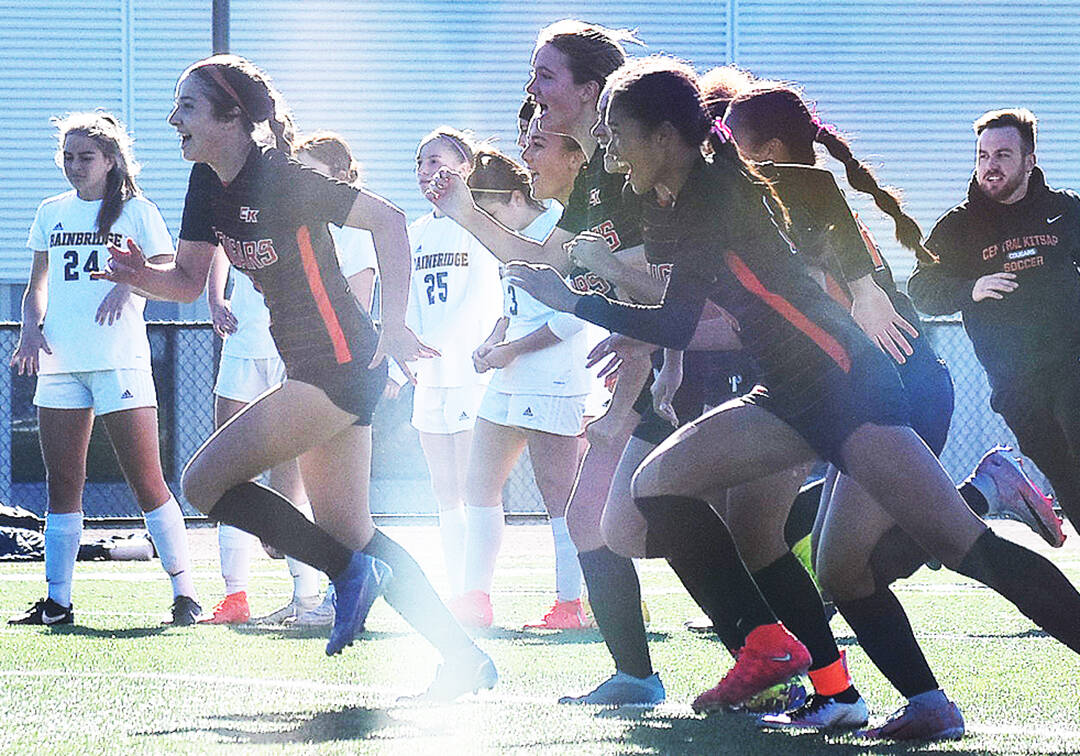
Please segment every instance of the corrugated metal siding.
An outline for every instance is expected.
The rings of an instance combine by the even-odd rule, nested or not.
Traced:
[[[343,133],[364,165],[367,184],[399,205],[414,219],[430,208],[419,194],[412,174],[416,142],[440,123],[474,130],[479,136],[497,136],[503,149],[515,152],[516,114],[529,73],[529,62],[536,33],[543,25],[565,17],[576,17],[618,28],[638,28],[647,48],[630,47],[633,54],[662,51],[688,58],[705,67],[721,63],[726,56],[726,5],[710,0],[680,2],[677,14],[657,14],[657,3],[640,1],[579,3],[559,2],[529,3],[474,0],[467,2],[354,2],[319,0],[296,3],[285,0],[232,0],[231,50],[255,60],[272,75],[294,110],[300,129],[330,128]]]
[[[368,183],[416,217],[428,209],[412,181],[413,150],[420,136],[442,122],[499,137],[505,149],[513,150],[514,123],[536,31],[545,24],[570,15],[617,27],[638,28],[648,47],[632,53],[667,52],[693,61],[702,70],[732,58],[760,75],[798,80],[818,102],[821,113],[853,135],[856,154],[876,164],[882,181],[902,187],[912,211],[927,229],[940,213],[961,199],[974,154],[970,122],[987,108],[1022,104],[1032,108],[1042,119],[1039,157],[1053,185],[1080,187],[1079,49],[1080,2],[884,2],[865,0],[694,0],[668,4],[636,0],[591,3],[470,1],[232,0],[232,48],[264,66],[275,78],[295,110],[301,129],[331,128],[344,133],[365,165]],[[172,130],[164,123],[177,73],[210,49],[210,0],[85,0],[75,13],[66,0],[0,1],[0,127],[5,138],[0,143],[0,281],[23,283],[29,264],[22,246],[37,201],[67,187],[51,160],[53,145],[48,116],[99,105],[121,112],[135,132],[145,191],[161,206],[173,232],[177,231],[187,167],[180,159]],[[891,243],[891,229],[874,210],[864,212],[901,277],[910,269],[910,258]]]
[[[177,75],[188,63],[210,52],[210,0],[179,3],[130,0],[90,0],[74,6],[65,0],[0,2],[0,134],[0,162],[4,179],[0,205],[0,282],[23,284],[29,273],[29,258],[25,251],[26,234],[39,200],[70,188],[52,159],[56,141],[48,117],[101,106],[117,114],[129,125],[136,137],[135,156],[145,166],[139,180],[147,195],[161,206],[174,237],[177,231],[189,166],[182,162],[173,130],[165,124]]]
[[[0,2],[0,135],[0,173],[3,185],[0,201],[0,281],[26,283],[31,261],[26,249],[27,233],[40,200],[70,188],[53,161],[56,144],[49,117],[100,106],[122,113],[124,70],[122,60],[124,46],[122,4],[116,0],[87,0],[76,10],[65,0],[29,2]]]
[[[1080,65],[1080,3],[992,0],[980,2],[884,3],[871,0],[787,0],[781,3],[761,0],[737,0],[734,55],[738,63],[762,76],[791,79],[804,84],[807,97],[816,99],[821,116],[852,135],[854,154],[875,164],[880,181],[902,188],[909,208],[927,233],[938,216],[963,199],[974,161],[973,120],[990,108],[1026,106],[1040,118],[1038,157],[1052,186],[1080,187],[1080,79],[1075,75]],[[899,278],[908,276],[914,260],[893,241],[892,227],[877,210],[868,209],[860,215],[870,221]],[[873,207],[859,199],[862,208]]]

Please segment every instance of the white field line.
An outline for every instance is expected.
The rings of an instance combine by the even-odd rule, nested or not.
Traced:
[[[73,672],[66,670],[0,670],[0,678],[125,679],[129,680],[186,684],[257,687],[335,693],[358,694],[382,698],[394,698],[402,693],[382,687],[353,684],[336,684],[305,680],[293,680],[157,673],[123,673]],[[967,733],[977,735],[1008,736],[1045,738],[1049,735],[1061,739],[1080,740],[1080,731],[1060,729],[1049,732],[1046,727],[982,724],[967,722]],[[486,692],[476,699],[465,698],[457,703],[466,704],[496,705],[504,703],[554,707],[564,711],[568,709],[559,705],[553,699],[521,696],[506,696]],[[651,709],[661,716],[695,716],[688,704],[666,703]],[[573,707],[574,711],[592,710]],[[213,719],[213,714],[206,714],[207,718]],[[410,707],[406,702],[402,707]]]

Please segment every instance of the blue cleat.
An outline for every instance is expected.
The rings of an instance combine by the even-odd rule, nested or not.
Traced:
[[[618,671],[589,693],[579,696],[567,696],[559,699],[560,704],[588,704],[610,706],[651,706],[662,703],[665,699],[666,693],[662,682],[656,673],[644,678],[639,678]]]
[[[392,570],[387,564],[363,552],[354,553],[347,568],[333,580],[336,596],[335,618],[326,648],[326,655],[331,656],[340,653],[343,648],[352,644],[357,633],[362,632],[365,621],[372,605],[392,576]]]

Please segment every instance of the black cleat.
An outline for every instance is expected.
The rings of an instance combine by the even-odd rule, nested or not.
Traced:
[[[162,622],[163,625],[186,626],[192,625],[196,623],[202,612],[201,607],[195,600],[189,597],[180,595],[176,597],[171,607],[171,613],[164,618]]]
[[[9,619],[8,625],[41,625],[48,626],[68,624],[73,624],[73,606],[64,607],[50,598],[45,598],[37,601],[26,611]]]

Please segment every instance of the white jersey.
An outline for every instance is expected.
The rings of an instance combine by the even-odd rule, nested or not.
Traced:
[[[503,279],[504,306],[503,314],[508,320],[504,341],[516,341],[547,325],[561,339],[557,344],[519,356],[504,368],[495,370],[489,385],[492,389],[509,394],[534,394],[554,396],[575,396],[589,393],[592,387],[591,379],[585,367],[586,358],[589,348],[583,321],[570,314],[558,312],[541,303],[523,290],[512,286]],[[524,236],[541,241],[547,238],[561,216],[562,208],[555,203],[519,233]]]
[[[147,258],[174,253],[175,249],[167,227],[156,205],[140,196],[128,200],[106,238],[96,232],[96,219],[102,201],[84,201],[72,190],[45,200],[40,204],[30,229],[27,246],[35,252],[46,251],[48,256],[48,299],[44,322],[44,337],[53,353],[39,353],[39,373],[46,374],[121,369],[150,369],[150,352],[143,315],[145,298],[133,294],[128,297],[118,320],[109,325],[99,325],[94,318],[103,298],[116,286],[112,282],[90,279],[90,272],[104,269],[109,256],[109,243],[126,251],[129,238],[138,243]]]
[[[234,268],[230,268],[230,275],[232,282],[232,291],[230,297],[230,308],[237,321],[237,330],[224,339],[221,355],[247,359],[270,359],[279,357],[276,347],[270,333],[270,315],[262,295],[248,276]]]
[[[472,363],[472,353],[490,334],[501,312],[502,301],[499,262],[476,238],[450,218],[429,213],[410,224],[408,231],[413,260],[406,322],[422,342],[438,350],[442,356],[410,363],[420,385],[431,387],[454,387],[488,383],[489,376],[477,374]]]
[[[334,242],[342,274],[348,278],[369,268],[377,270],[377,264],[374,243],[370,231],[349,226],[339,227],[332,224],[327,225]]]

